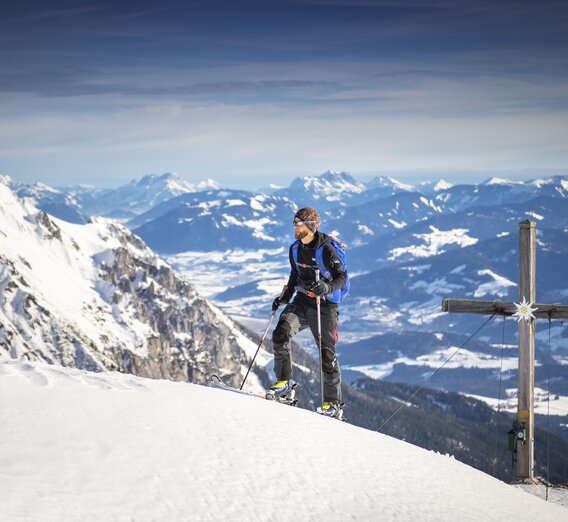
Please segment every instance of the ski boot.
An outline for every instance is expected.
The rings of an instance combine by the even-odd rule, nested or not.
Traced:
[[[278,402],[295,406],[298,401],[295,396],[295,388],[297,387],[297,383],[292,380],[283,380],[277,382],[267,391],[265,396],[267,400],[273,400]]]
[[[327,417],[334,418],[340,420],[346,420],[344,415],[343,408],[344,404],[337,401],[333,402],[324,402],[322,406],[317,408],[317,413]]]

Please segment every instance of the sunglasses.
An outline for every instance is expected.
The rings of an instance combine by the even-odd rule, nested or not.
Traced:
[[[316,223],[313,221],[304,221],[294,220],[293,222],[293,226],[297,226],[298,227],[303,225],[307,225],[312,223]]]

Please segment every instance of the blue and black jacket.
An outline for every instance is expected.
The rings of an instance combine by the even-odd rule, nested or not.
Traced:
[[[345,286],[347,277],[344,268],[330,239],[329,236],[317,230],[315,236],[312,242],[306,245],[299,241],[293,243],[290,248],[289,253],[289,257],[291,268],[290,276],[287,285],[287,291],[283,299],[288,302],[296,290],[306,298],[305,292],[315,281],[315,271],[312,267],[317,266],[316,254],[316,250],[321,247],[321,252],[323,263],[327,269],[327,274],[322,273],[320,277],[330,285],[332,293],[341,289]],[[337,304],[332,302],[323,300],[322,304],[337,306]],[[294,251],[295,247],[297,250],[297,256],[298,264],[296,264]]]

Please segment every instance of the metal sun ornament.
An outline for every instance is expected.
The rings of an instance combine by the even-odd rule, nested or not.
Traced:
[[[538,310],[538,307],[533,308],[533,303],[527,302],[524,296],[521,303],[514,303],[515,307],[516,307],[516,311],[513,315],[513,317],[516,317],[518,322],[519,322],[523,319],[527,321],[527,322],[531,319],[536,319],[532,312]]]

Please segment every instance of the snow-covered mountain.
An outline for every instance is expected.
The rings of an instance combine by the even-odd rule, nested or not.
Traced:
[[[550,502],[493,478],[446,455],[435,453],[375,432],[319,416],[314,413],[219,390],[189,384],[145,379],[115,373],[95,374],[59,367],[10,361],[0,362],[0,459],[2,463],[0,509],[4,521],[133,520],[139,522],[161,520],[325,520],[330,522],[347,520],[448,521],[558,521],[566,519],[566,498],[561,489],[550,489]],[[275,434],[281,434],[284,426],[293,443],[281,444]],[[331,490],[332,499],[322,496]]]
[[[376,176],[369,181],[365,185],[367,190],[380,189],[386,189],[392,192],[403,192],[405,191],[410,192],[415,191],[415,188],[410,184],[403,183],[391,177],[387,176]]]
[[[96,191],[77,190],[71,188],[71,192],[76,195],[88,215],[96,215],[124,219],[128,219],[138,215],[162,203],[182,194],[190,193],[210,189],[217,189],[221,187],[212,180],[207,180],[196,185],[185,182],[176,173],[168,173],[161,175],[148,175],[138,180],[134,180],[116,189],[108,190],[103,193]]]
[[[419,183],[416,190],[423,194],[427,195],[431,195],[442,190],[447,190],[453,187],[455,185],[443,179],[438,179],[440,180],[428,181]]]
[[[479,239],[510,230],[516,216],[549,219],[552,213],[545,210],[548,202],[537,198],[549,198],[552,208],[561,205],[568,194],[568,181],[561,177],[525,182],[488,181],[479,185],[451,185],[442,181],[424,189],[429,195],[417,192],[391,178],[377,178],[365,188],[346,173],[327,172],[320,176],[295,180],[289,188],[280,190],[271,195],[225,189],[186,194],[169,200],[132,219],[128,224],[158,251],[169,254],[192,250],[202,251],[280,247],[287,244],[291,236],[290,217],[299,206],[312,205],[319,209],[322,216],[322,229],[339,237],[352,248],[371,245],[366,251],[377,249],[370,254],[378,265],[394,257],[385,253],[387,243],[398,252],[406,251],[405,261],[415,246],[422,251],[411,234],[427,237],[435,228],[443,236],[460,234],[455,230],[467,230]],[[354,260],[353,268],[369,270],[368,254],[362,264]],[[478,212],[487,217],[485,222],[474,217]],[[458,240],[452,243],[458,247],[468,244]],[[507,222],[500,227],[499,212]],[[491,213],[495,219],[488,220]]]
[[[391,265],[394,262],[402,262],[427,259],[456,248],[461,248],[473,245],[480,241],[518,233],[518,223],[526,219],[535,220],[540,228],[561,230],[568,225],[568,206],[563,199],[543,196],[518,204],[509,203],[497,206],[480,206],[453,213],[444,211],[435,204],[433,200],[409,195],[405,198],[395,197],[396,207],[392,204],[392,211],[382,213],[389,218],[363,241],[357,241],[353,246],[357,247],[352,264],[357,269],[369,268],[369,263],[362,265],[362,261],[372,257],[376,269]],[[389,200],[382,200],[376,204],[365,206],[366,209],[381,208],[378,204]],[[372,218],[373,212],[367,214]]]
[[[342,206],[348,204],[349,199],[364,192],[366,188],[365,184],[356,180],[353,176],[346,172],[336,172],[329,170],[318,176],[309,176],[294,179],[289,187],[275,191],[273,195],[285,197],[297,203],[299,207],[309,206],[313,206],[321,210],[336,206]]]
[[[335,208],[323,213],[323,229],[342,239],[348,246],[353,248],[377,241],[385,235],[394,234],[419,222],[426,222],[441,212],[441,211],[432,200],[416,192],[406,192],[384,197],[358,205],[351,205],[347,207]],[[354,266],[359,267],[357,262]],[[364,264],[368,267],[369,263]]]
[[[183,195],[168,201],[130,222],[129,226],[141,225],[134,229],[152,248],[165,254],[190,251],[228,250],[238,248],[254,249],[263,248],[278,248],[282,242],[282,238],[291,228],[292,219],[297,207],[294,202],[286,197],[223,189]]]
[[[0,182],[12,189],[20,198],[26,198],[31,200],[37,204],[44,211],[72,223],[84,223],[88,221],[88,217],[84,212],[80,203],[75,195],[71,192],[64,189],[60,189],[54,188],[39,182],[32,185],[28,185],[17,182],[7,176],[0,176]],[[93,193],[97,191],[94,187],[89,189]],[[98,194],[105,192],[99,189]]]
[[[38,209],[28,200],[20,200],[5,183],[0,182],[0,284],[2,299],[0,303],[0,353],[14,357],[23,357],[93,370],[118,370],[148,376],[203,382],[211,371],[221,369],[235,382],[240,382],[244,362],[256,349],[255,343],[246,337],[235,323],[199,295],[191,285],[159,258],[137,237],[119,223],[99,218],[86,225],[72,224],[55,218]],[[253,376],[251,385],[259,381]]]
[[[39,208],[58,218],[74,223],[85,223],[93,216],[110,217],[124,221],[132,218],[162,203],[182,194],[211,190],[216,190],[222,188],[219,184],[210,179],[194,185],[186,182],[174,173],[168,173],[161,175],[147,175],[140,179],[133,180],[126,184],[115,189],[104,189],[86,185],[53,188],[41,183],[30,185],[21,184],[5,177],[4,183],[10,186],[21,197],[27,197],[33,199]]]
[[[532,200],[540,196],[545,196],[563,199],[568,198],[568,178],[564,176],[557,176],[549,178],[538,179],[526,182],[515,182],[498,178],[491,178],[480,184],[474,185],[456,185],[444,190],[437,191],[434,197],[436,204],[448,212],[457,212],[480,206],[496,206],[511,203],[518,204]]]

